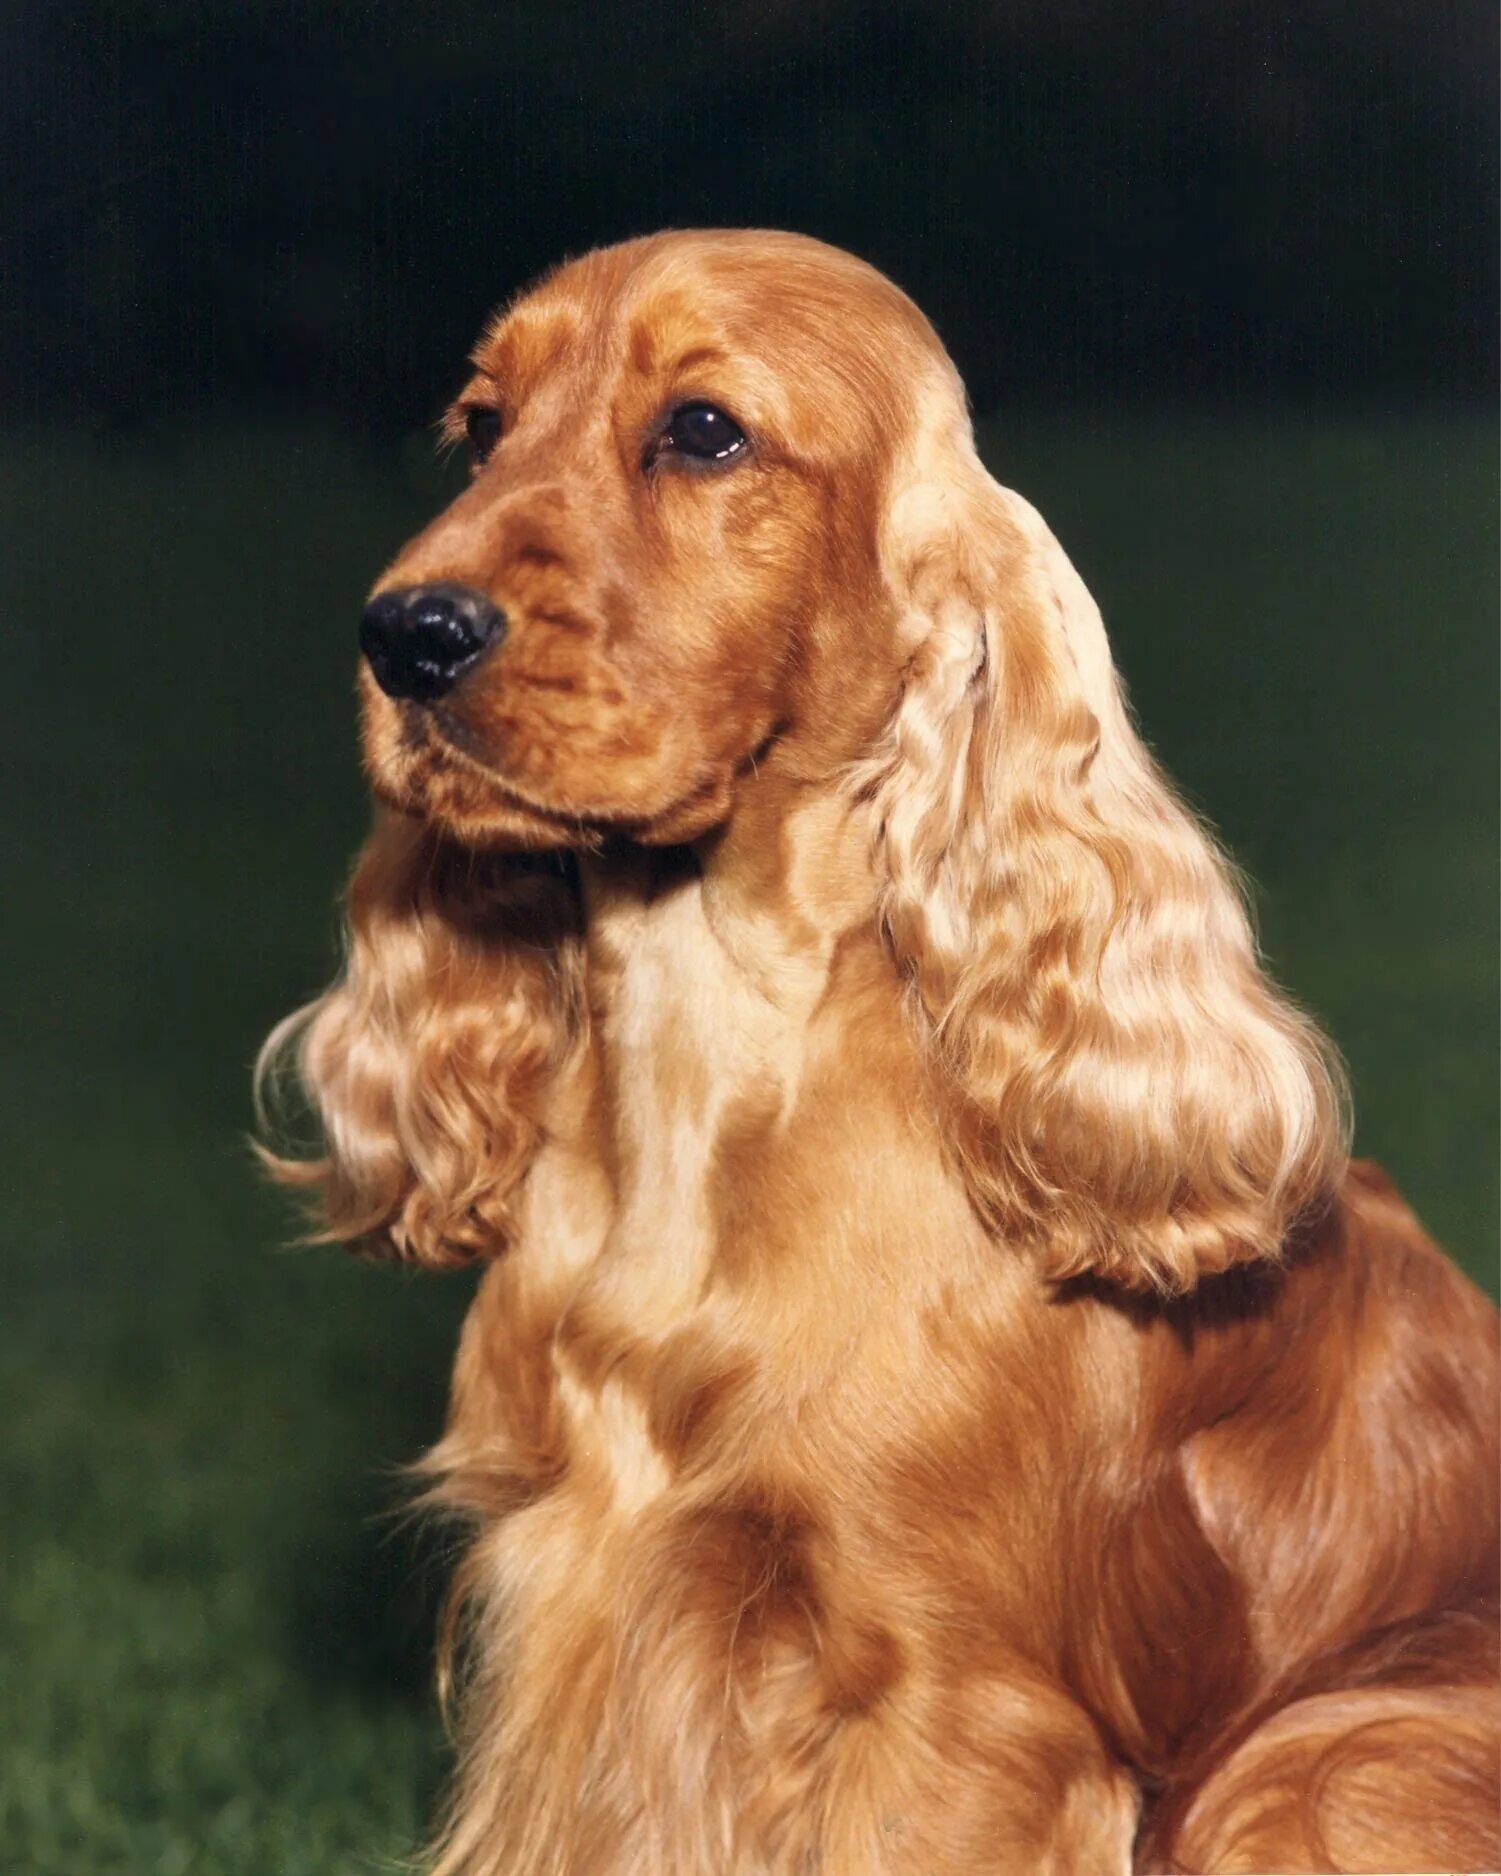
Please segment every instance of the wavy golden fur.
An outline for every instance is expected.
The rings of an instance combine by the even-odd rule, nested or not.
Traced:
[[[1345,1165],[1338,1075],[1316,1030],[1266,979],[1228,866],[1158,773],[1128,719],[1097,610],[1038,515],[979,465],[957,376],[923,317],[890,283],[852,258],[795,236],[745,231],[661,236],[589,255],[552,275],[491,325],[449,423],[481,444],[471,487],[397,558],[376,592],[460,590],[504,614],[504,633],[439,696],[388,695],[362,668],[365,758],[380,808],[350,891],[351,952],[343,981],[268,1043],[267,1073],[295,1066],[323,1121],[324,1153],[272,1165],[318,1197],[327,1234],[427,1264],[484,1263],[458,1356],[448,1432],[426,1462],[433,1496],[473,1527],[456,1594],[460,1768],[433,1867],[447,1876],[837,1876],[1497,1867],[1495,1311],[1435,1250],[1379,1172]],[[675,445],[685,407],[727,412],[744,443],[713,462]]]

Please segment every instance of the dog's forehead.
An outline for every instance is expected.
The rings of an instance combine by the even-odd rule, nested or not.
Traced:
[[[637,376],[750,359],[794,365],[805,375],[846,374],[853,356],[891,371],[905,353],[942,357],[942,349],[922,313],[889,281],[863,261],[806,237],[732,230],[679,233],[648,237],[586,254],[549,274],[493,322],[473,356],[478,369],[501,381],[535,381],[584,352],[598,365],[614,360]]]

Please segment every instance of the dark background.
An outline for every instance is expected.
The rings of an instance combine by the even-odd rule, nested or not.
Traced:
[[[8,9],[5,141],[7,284],[0,384],[21,412],[127,424],[204,395],[268,397],[387,431],[432,408],[487,307],[563,254],[667,224],[790,225],[856,250],[895,276],[936,319],[984,412],[1016,399],[1475,400],[1494,385],[1495,10],[1454,0],[1126,5],[1099,0],[925,0],[866,8],[839,0],[724,0],[695,6],[567,0],[451,0],[442,7],[245,4],[243,0],[89,0],[67,7],[32,2]]]
[[[46,1875],[352,1872],[411,1851],[444,1762],[428,1687],[432,1596],[446,1560],[388,1517],[403,1495],[395,1469],[435,1435],[466,1280],[413,1279],[286,1244],[294,1223],[249,1167],[248,1066],[264,1030],[335,968],[338,884],[365,822],[350,691],[357,606],[381,565],[454,485],[430,433],[487,311],[563,254],[666,224],[785,224],[853,248],[890,272],[934,318],[972,388],[986,459],[1044,510],[1099,596],[1148,738],[1252,875],[1271,965],[1332,1030],[1352,1066],[1360,1148],[1382,1156],[1455,1256],[1496,1289],[1496,938],[1495,9],[1478,3],[886,4],[295,6],[245,0],[22,2],[0,21],[0,728],[9,792],[0,838],[6,1308],[0,1338],[0,1867]]]

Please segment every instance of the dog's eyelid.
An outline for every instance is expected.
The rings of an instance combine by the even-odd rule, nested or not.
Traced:
[[[675,458],[693,472],[713,472],[725,469],[754,454],[754,438],[741,421],[718,402],[699,394],[674,397],[652,427],[643,454],[643,468],[649,470],[664,458]]]
[[[460,431],[467,440],[477,466],[483,466],[502,439],[506,428],[504,413],[493,404],[466,401],[459,406],[456,414]]]

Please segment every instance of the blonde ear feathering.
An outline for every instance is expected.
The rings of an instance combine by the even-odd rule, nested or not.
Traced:
[[[583,1023],[575,900],[553,862],[464,852],[416,821],[382,809],[352,876],[347,898],[347,960],[343,975],[325,994],[286,1019],[268,1036],[256,1068],[257,1103],[264,1135],[290,1083],[301,1087],[321,1127],[322,1150],[307,1159],[262,1148],[259,1156],[273,1178],[310,1198],[318,1237],[439,1267],[503,1251],[513,1235],[511,1199],[538,1144],[545,1088],[577,1043]]]
[[[886,883],[881,914],[894,951],[910,975],[948,1098],[949,1135],[977,1205],[1002,1237],[1032,1247],[1053,1279],[1093,1273],[1120,1284],[1178,1291],[1237,1262],[1278,1255],[1292,1222],[1332,1191],[1346,1158],[1345,1096],[1340,1064],[1318,1030],[1266,977],[1233,868],[1163,778],[1132,726],[1096,604],[1038,513],[990,477],[977,458],[956,382],[943,401],[950,415],[921,440],[906,487],[892,504],[882,550],[913,647],[905,690],[883,746],[860,773],[873,798]]]

